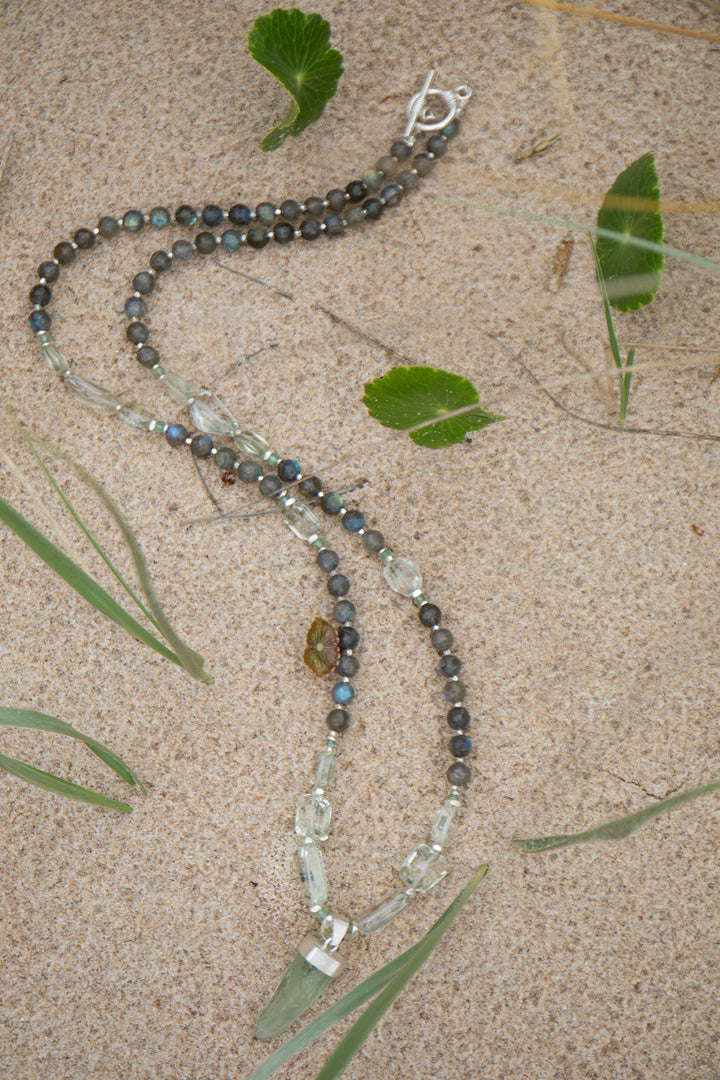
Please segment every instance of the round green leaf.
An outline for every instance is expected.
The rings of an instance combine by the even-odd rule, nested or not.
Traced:
[[[478,394],[470,380],[453,373],[427,366],[401,366],[392,370],[382,377],[366,384],[363,400],[371,416],[385,426],[407,431],[414,442],[423,447],[438,449],[463,441],[471,431],[477,430],[504,418],[486,412],[478,404]]]

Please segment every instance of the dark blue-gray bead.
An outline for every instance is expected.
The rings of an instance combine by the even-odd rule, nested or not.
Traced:
[[[165,207],[160,207],[158,206],[151,209],[149,213],[149,220],[151,225],[156,228],[164,228],[170,223],[171,217],[169,210]]]
[[[202,219],[205,224],[212,227],[219,225],[223,219],[223,212],[221,207],[216,204],[207,204],[202,211]]]
[[[322,218],[326,208],[325,205],[324,200],[316,196],[312,196],[305,200],[306,213],[314,218]]]
[[[85,228],[81,228],[76,231],[73,238],[78,249],[83,250],[89,250],[95,246],[96,241],[96,237],[92,230]]]
[[[206,434],[199,434],[194,436],[190,444],[190,448],[194,456],[201,458],[208,457],[211,453],[214,445],[211,437]]]
[[[252,483],[257,481],[261,473],[261,469],[259,463],[248,460],[243,460],[237,468],[237,474],[242,481],[248,483]]]
[[[129,341],[134,344],[143,344],[150,337],[150,332],[147,326],[141,322],[133,322],[127,327],[126,334]]]
[[[287,244],[293,241],[295,237],[295,231],[294,226],[287,222],[279,222],[274,228],[273,233],[275,241],[281,244]]]
[[[367,220],[376,220],[380,218],[384,211],[384,204],[377,198],[369,198],[363,204],[363,208]]]
[[[357,610],[354,604],[347,600],[340,600],[335,606],[333,612],[333,616],[338,623],[346,623],[354,621],[357,615]]]
[[[137,351],[136,357],[139,363],[144,367],[151,370],[159,361],[159,351],[152,346],[144,345]]]
[[[441,130],[441,134],[445,136],[448,140],[453,137],[460,131],[460,122],[459,118],[456,118],[452,121]]]
[[[232,470],[237,460],[237,455],[235,451],[229,447],[223,447],[218,449],[215,458],[215,463],[221,470]]]
[[[440,653],[444,652],[452,647],[454,640],[453,634],[448,630],[444,628],[439,628],[432,631],[430,637],[431,643],[436,650]]]
[[[427,151],[433,154],[435,158],[440,158],[447,152],[447,137],[441,133],[429,137],[427,144]]]
[[[343,501],[341,495],[335,492],[329,492],[323,496],[320,505],[325,512],[331,515],[337,515],[343,507]]]
[[[104,239],[112,239],[118,234],[120,227],[116,219],[108,215],[100,218],[98,225],[99,235]]]
[[[362,201],[368,193],[366,184],[360,180],[354,180],[349,183],[345,190],[349,201],[354,203]]]
[[[344,626],[338,627],[338,640],[339,646],[342,651],[356,649],[360,640],[360,636],[358,632],[354,627]]]
[[[316,562],[322,571],[329,573],[336,569],[340,561],[337,552],[331,549],[324,549],[318,552]]]
[[[346,531],[352,533],[356,533],[363,529],[365,524],[365,516],[358,510],[348,510],[342,520],[342,524]]]
[[[423,625],[429,627],[437,626],[440,622],[442,616],[441,611],[435,604],[425,603],[420,608],[418,614],[420,620]]]
[[[287,482],[292,482],[300,475],[301,467],[298,461],[291,459],[284,459],[279,462],[277,469],[278,477]]]
[[[381,550],[385,545],[385,540],[383,534],[377,530],[367,530],[363,535],[361,539],[361,543],[364,550],[371,554],[375,554]]]
[[[302,479],[298,485],[298,489],[301,494],[306,497],[313,497],[318,495],[322,490],[322,483],[319,477],[312,475]]]
[[[336,732],[342,732],[346,730],[350,723],[350,717],[346,711],[337,707],[329,713],[326,719],[326,723],[329,729]]]
[[[252,213],[251,208],[244,204],[235,204],[228,212],[228,219],[232,224],[242,226],[246,225],[251,221]]]
[[[347,227],[354,228],[358,227],[365,222],[365,214],[363,208],[354,204],[347,207],[343,216]]]
[[[468,756],[472,750],[472,741],[468,735],[455,735],[449,741],[449,746],[451,754],[457,758],[462,758]]]
[[[350,591],[350,583],[348,578],[342,574],[334,574],[327,580],[327,588],[331,595],[338,597],[343,597]]]
[[[409,158],[412,153],[412,147],[405,139],[401,139],[394,142],[391,147],[391,155],[396,159],[401,160]]]
[[[348,704],[353,700],[355,692],[352,686],[348,683],[340,682],[333,687],[332,692],[332,697],[335,703],[339,705],[344,705]]]
[[[190,227],[196,224],[198,220],[198,213],[194,208],[186,204],[182,204],[175,212],[175,219],[178,224],[186,227]]]
[[[43,309],[32,311],[28,321],[34,332],[41,332],[49,330],[52,321],[49,313]]]
[[[73,245],[68,241],[62,241],[57,244],[53,250],[53,255],[56,261],[62,265],[69,265],[76,259],[76,251]]]
[[[420,177],[426,177],[432,170],[436,160],[426,154],[418,154],[413,159],[413,167]]]
[[[324,222],[325,228],[325,234],[330,237],[338,236],[344,234],[345,224],[343,218],[336,214],[331,214],[326,217]]]
[[[38,276],[50,284],[58,280],[60,275],[60,268],[54,260],[48,260],[43,262],[42,262],[38,268]]]
[[[150,267],[157,273],[165,273],[171,270],[172,266],[172,256],[165,251],[159,250],[154,252],[150,259]]]
[[[343,210],[347,201],[346,192],[340,189],[332,189],[327,193],[325,201],[330,209],[335,212],[338,212]]]
[[[270,202],[262,202],[256,206],[255,215],[258,222],[265,225],[270,225],[274,224],[276,216],[274,204]]]
[[[147,312],[147,304],[143,298],[134,296],[129,298],[125,301],[124,308],[125,315],[130,318],[142,318]]]
[[[195,246],[191,241],[185,240],[178,240],[173,244],[172,251],[174,260],[181,262],[186,262],[192,259],[196,250]]]
[[[462,662],[459,657],[452,655],[446,655],[441,658],[438,666],[438,670],[440,674],[446,677],[451,677],[459,674],[462,667]]]
[[[296,200],[288,199],[281,203],[280,210],[281,216],[289,221],[295,221],[299,219],[301,215],[301,210],[300,205]]]
[[[152,293],[156,285],[156,279],[153,273],[146,271],[142,271],[134,276],[132,284],[135,291],[145,295]]]
[[[143,214],[139,211],[135,210],[129,210],[124,215],[122,221],[123,228],[128,232],[133,233],[137,233],[143,229],[145,222]]]
[[[403,197],[403,188],[398,184],[390,184],[381,190],[381,197],[386,207],[393,207],[399,205]]]
[[[194,239],[194,243],[197,251],[201,254],[211,254],[216,250],[217,244],[217,240],[214,234],[207,232],[203,232],[196,235]]]
[[[471,768],[464,762],[454,762],[448,769],[446,775],[450,784],[456,787],[462,787],[467,785],[471,778]]]
[[[43,307],[50,303],[52,297],[52,293],[48,285],[38,284],[31,289],[29,296],[30,301],[34,306]]]
[[[302,238],[311,241],[317,239],[320,235],[322,230],[318,221],[312,218],[308,218],[303,221],[300,226],[300,230]]]
[[[464,684],[458,681],[450,681],[444,685],[443,694],[448,702],[455,704],[460,702],[466,697],[466,688]]]
[[[468,710],[462,706],[455,706],[448,711],[447,718],[448,725],[453,729],[463,731],[467,729],[470,725],[471,719]]]
[[[239,250],[242,245],[242,237],[241,233],[234,229],[230,229],[223,232],[221,239],[221,244],[224,250],[233,253]]]
[[[353,677],[359,669],[359,662],[355,656],[351,655],[342,655],[339,660],[335,670],[340,674],[349,678]]]
[[[166,441],[172,446],[178,446],[184,444],[188,436],[188,432],[186,427],[179,423],[171,423],[168,427],[165,432]]]
[[[278,476],[270,475],[264,477],[261,481],[259,487],[261,494],[267,497],[271,497],[276,495],[285,488]]]
[[[269,242],[269,236],[265,227],[261,225],[256,225],[249,228],[247,234],[247,244],[255,249],[261,249]]]
[[[418,186],[419,181],[417,174],[409,170],[407,170],[400,173],[397,178],[397,182],[401,185],[406,193],[415,190]]]

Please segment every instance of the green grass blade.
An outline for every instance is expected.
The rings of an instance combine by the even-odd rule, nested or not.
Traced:
[[[119,802],[83,787],[4,755],[0,753],[0,768],[14,776],[50,792],[68,797],[76,800],[127,813],[132,813],[132,807],[125,803]]]
[[[632,347],[628,352],[625,367],[626,369],[621,378],[620,387],[620,397],[619,424],[622,428],[624,421],[628,402],[632,373],[631,369],[634,361],[635,350]]]
[[[611,352],[615,364],[618,369],[622,369],[622,361],[612,318],[609,300],[596,245],[593,241],[590,241],[596,269],[597,281],[600,289],[606,321]]]
[[[650,821],[680,805],[714,792],[720,790],[720,779],[703,786],[678,793],[640,810],[579,833],[567,834],[530,839],[516,839],[512,841],[522,852],[537,853],[589,842],[623,839]]]
[[[182,666],[180,659],[122,608],[101,586],[9,504],[0,497],[0,521],[10,529],[56,573],[66,581],[77,593],[97,610],[133,636],[179,666]]]
[[[385,988],[395,976],[402,972],[424,946],[430,936],[440,929],[440,937],[487,871],[487,866],[482,866],[468,885],[454,900],[433,926],[426,936],[399,956],[375,972],[280,1047],[245,1078],[245,1080],[266,1080],[318,1037],[345,1018]]]
[[[143,794],[148,793],[132,769],[108,748],[101,743],[79,731],[71,725],[55,717],[34,710],[0,707],[0,725],[4,725],[36,730],[41,730],[64,735],[77,739],[127,783],[132,788],[138,787]]]

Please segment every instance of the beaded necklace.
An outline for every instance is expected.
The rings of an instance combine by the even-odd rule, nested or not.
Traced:
[[[336,950],[346,937],[376,932],[400,914],[417,895],[425,894],[445,877],[449,869],[446,855],[471,771],[465,759],[471,753],[470,715],[463,703],[466,691],[459,678],[462,662],[453,652],[453,634],[441,624],[441,610],[424,595],[420,572],[411,560],[395,554],[378,529],[368,527],[361,509],[345,507],[341,493],[327,490],[318,475],[305,475],[297,459],[279,456],[262,435],[242,429],[225,405],[210,390],[195,392],[182,376],[165,368],[143,320],[159,277],[204,254],[264,248],[271,239],[280,244],[337,237],[394,207],[428,175],[460,127],[458,118],[471,93],[466,87],[443,91],[432,87],[433,68],[419,91],[409,100],[406,131],[360,180],[303,201],[262,202],[254,209],[239,203],[226,210],[212,203],[199,212],[190,205],[180,205],[174,215],[176,225],[191,229],[200,222],[208,229],[151,254],[149,266],[132,277],[133,294],[125,302],[126,332],[139,362],[189,414],[190,429],[184,422],[162,420],[142,405],[123,403],[112,391],[74,371],[52,339],[48,306],[61,272],[85,252],[123,232],[134,234],[171,225],[171,212],[161,205],[145,213],[131,208],[121,216],[102,216],[94,228],[78,228],[72,239],[59,242],[38,269],[39,282],[31,289],[29,324],[36,335],[43,361],[82,404],[118,418],[135,431],[163,436],[170,446],[187,448],[196,459],[214,460],[225,482],[257,487],[262,498],[279,503],[286,526],[313,551],[332,598],[336,638],[330,637],[329,648],[335,675],[325,742],[316,752],[309,790],[298,798],[294,829],[300,839],[295,856],[304,903],[320,925],[320,936],[306,936],[254,1027],[256,1038],[270,1038],[288,1028],[345,967]],[[438,672],[445,681],[442,692],[449,707],[447,722],[454,733],[448,743],[453,760],[446,773],[449,790],[431,822],[428,841],[419,843],[401,863],[400,887],[349,919],[333,912],[328,902],[328,884],[321,847],[330,834],[331,804],[326,795],[333,782],[340,742],[352,719],[348,707],[354,699],[353,676],[359,671],[357,609],[349,598],[351,580],[341,572],[339,554],[325,543],[321,521],[309,505],[317,502],[329,521],[336,518],[345,532],[357,537],[364,551],[376,557],[389,588],[412,602],[439,658]],[[427,104],[430,96],[440,97],[447,111],[438,121]],[[416,131],[429,133],[424,153],[414,154]]]

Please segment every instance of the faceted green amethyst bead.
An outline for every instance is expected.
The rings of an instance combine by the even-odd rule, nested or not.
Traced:
[[[187,381],[181,376],[173,372],[165,371],[162,380],[163,385],[170,395],[183,406],[187,404],[194,396],[193,390]]]
[[[328,839],[331,819],[331,803],[319,793],[302,794],[298,799],[295,821],[295,831],[298,835],[313,841],[324,841]]]
[[[362,911],[355,920],[358,929],[361,934],[369,934],[377,931],[386,925],[400,913],[411,901],[410,895],[404,891],[399,891],[387,895],[378,903]]]
[[[328,896],[328,884],[321,850],[312,842],[306,841],[296,849],[295,858],[300,877],[302,898],[312,912],[324,904]]]
[[[461,801],[455,796],[449,796],[435,814],[431,826],[431,842],[445,847],[449,847],[449,840],[457,824],[457,818],[461,808]]]
[[[334,749],[327,748],[322,750],[317,751],[314,758],[314,774],[313,779],[315,787],[325,789],[331,785],[334,779],[336,771],[336,757]]]
[[[121,404],[120,400],[109,390],[97,383],[76,374],[69,373],[64,376],[63,381],[77,399],[84,404],[96,409],[112,413],[117,411]]]
[[[154,431],[156,428],[155,416],[146,409],[134,404],[122,406],[118,411],[118,415],[121,420],[130,427],[136,430],[143,431]]]
[[[425,893],[446,876],[449,868],[445,858],[426,844],[419,844],[405,860],[400,868],[399,875],[405,884],[420,893]]]
[[[317,538],[321,527],[319,520],[306,504],[297,501],[283,511],[283,519],[295,536],[304,541],[311,542]]]
[[[254,1026],[254,1036],[260,1040],[268,1040],[287,1030],[320,995],[332,981],[331,977],[308,963],[298,951],[287,969],[268,1003],[260,1014]]]
[[[41,346],[41,356],[44,362],[53,373],[63,377],[70,369],[65,357],[60,350],[52,344],[48,343]]]
[[[383,575],[390,588],[401,595],[409,597],[422,587],[422,577],[416,566],[408,558],[401,557],[386,562],[383,568]]]
[[[238,430],[238,423],[223,403],[210,391],[203,391],[198,393],[190,406],[190,412],[193,422],[200,431],[207,434],[230,437],[235,435]]]
[[[272,451],[265,439],[253,432],[240,432],[234,436],[234,441],[237,447],[248,457],[255,460],[262,460]]]

